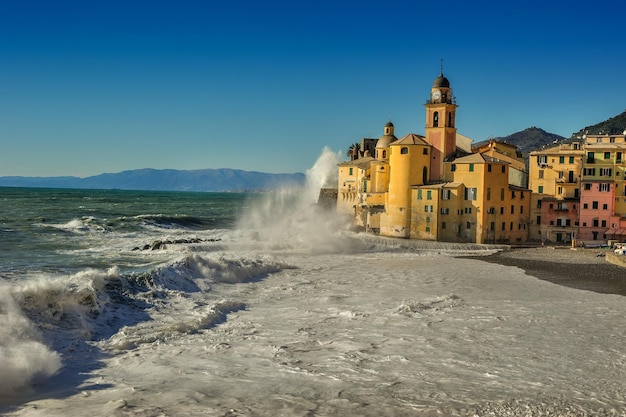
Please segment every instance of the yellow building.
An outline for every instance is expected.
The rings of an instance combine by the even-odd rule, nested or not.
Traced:
[[[583,166],[583,158],[584,152],[580,142],[560,144],[543,149],[531,152],[529,158],[530,187],[532,192],[529,240],[552,242],[568,242],[578,237],[581,178]]]
[[[375,147],[375,157],[368,157],[339,164],[338,187],[338,212],[353,215],[355,225],[384,236],[432,240],[485,243],[525,241],[528,233],[530,198],[523,161],[515,148],[507,144],[495,144],[472,152],[471,139],[456,133],[456,102],[448,79],[441,73],[434,81],[426,105],[426,131],[424,136],[411,133],[398,140],[395,136],[393,123],[387,123]]]

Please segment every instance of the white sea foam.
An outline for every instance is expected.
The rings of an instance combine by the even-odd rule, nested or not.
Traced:
[[[42,343],[41,336],[32,323],[22,312],[18,304],[13,298],[11,291],[7,286],[0,286],[0,293],[0,337],[0,398],[14,394],[17,390],[27,388],[29,384],[38,379],[48,377],[56,373],[61,367],[60,356]]]
[[[350,252],[363,247],[361,241],[337,233],[350,228],[346,218],[339,216],[333,210],[325,210],[316,204],[321,187],[336,187],[339,154],[325,148],[313,167],[307,171],[307,181],[304,189],[297,193],[273,193],[244,212],[238,223],[238,229],[244,232],[243,237],[250,239],[246,244],[256,242],[261,247],[272,249],[289,249],[302,250],[307,252],[332,253]]]

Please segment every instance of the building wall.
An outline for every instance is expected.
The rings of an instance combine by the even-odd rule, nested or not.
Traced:
[[[430,160],[428,155],[423,152],[425,146],[404,144],[400,144],[389,147],[389,162],[391,169],[389,179],[389,190],[387,199],[386,212],[381,215],[380,234],[387,236],[408,238],[410,234],[411,202],[411,187],[424,184],[424,171],[428,172]]]
[[[582,169],[582,160],[584,153],[580,142],[566,144],[561,144],[542,150],[531,152],[529,158],[529,188],[532,189],[529,240],[557,241],[560,233],[564,240],[576,238],[580,203],[580,189]],[[551,209],[542,202],[545,200],[552,203],[554,207],[559,207],[559,202],[568,204],[567,214],[564,219],[563,213],[555,209]],[[557,226],[558,218],[562,220],[570,219],[570,226]]]

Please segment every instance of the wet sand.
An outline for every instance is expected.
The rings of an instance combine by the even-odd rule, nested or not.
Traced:
[[[573,288],[601,293],[626,296],[626,268],[620,267],[607,262],[604,256],[597,256],[606,254],[608,250],[596,249],[574,249],[563,247],[546,247],[544,248],[533,248],[513,249],[496,253],[492,255],[480,257],[485,261],[508,266],[513,266],[523,269],[527,274],[546,281]]]

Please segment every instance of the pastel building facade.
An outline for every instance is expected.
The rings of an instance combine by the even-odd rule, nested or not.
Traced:
[[[626,135],[621,135],[587,135],[584,147],[582,185],[581,189],[579,239],[586,242],[592,242],[612,240],[626,241],[626,181],[624,177],[626,165]]]
[[[567,243],[579,238],[579,213],[581,198],[580,193],[584,151],[581,142],[554,145],[545,149],[531,152],[529,156],[529,166],[530,188],[532,190],[529,240],[546,242]]]

